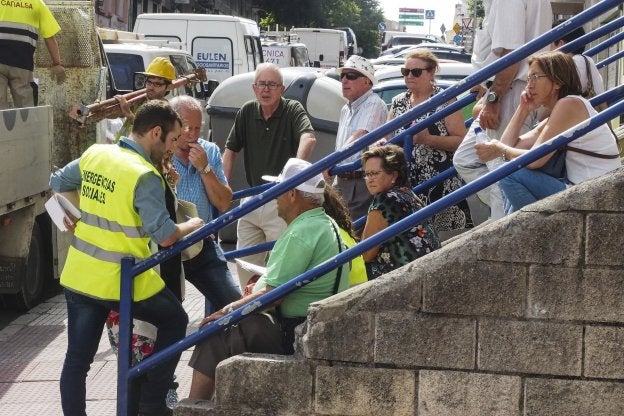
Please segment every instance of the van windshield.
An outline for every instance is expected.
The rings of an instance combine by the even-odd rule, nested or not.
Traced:
[[[142,57],[140,55],[121,53],[107,53],[114,84],[116,90],[125,91],[133,91],[133,81],[135,72],[141,72],[145,70]]]

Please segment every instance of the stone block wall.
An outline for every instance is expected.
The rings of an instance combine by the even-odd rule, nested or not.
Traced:
[[[215,408],[227,414],[255,410],[254,414],[299,415],[538,416],[590,415],[617,416],[624,415],[624,169],[611,175],[584,183],[458,238],[437,251],[383,277],[313,305],[298,337],[297,356],[286,359],[282,357],[238,356],[217,368],[217,394]],[[243,392],[257,399],[248,403],[241,398]]]

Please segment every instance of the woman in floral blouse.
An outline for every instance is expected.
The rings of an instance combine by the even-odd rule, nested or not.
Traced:
[[[367,187],[373,198],[368,212],[367,219],[362,236],[363,240],[370,237],[393,224],[418,211],[423,205],[410,189],[407,174],[407,166],[403,150],[397,145],[385,145],[372,148],[362,154],[362,164]],[[367,267],[368,278],[372,279],[406,264],[440,247],[438,238],[430,220],[428,219],[364,253],[363,257]]]
[[[412,158],[409,168],[409,184],[413,187],[431,178],[453,166],[453,155],[467,132],[461,112],[457,111],[412,136],[413,143]],[[435,75],[439,68],[438,59],[429,49],[419,49],[407,55],[404,66],[401,70],[408,90],[394,97],[388,115],[388,120],[398,117],[430,98],[442,90],[435,83]],[[437,231],[446,231],[473,227],[468,203],[464,200],[457,205],[450,207],[434,216],[434,226]],[[424,204],[428,205],[462,186],[459,176],[455,175],[418,195]],[[428,112],[411,123],[396,130],[393,135],[397,135],[415,123],[419,122],[447,106],[450,102]]]

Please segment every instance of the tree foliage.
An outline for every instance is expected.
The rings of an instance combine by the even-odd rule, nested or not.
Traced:
[[[379,4],[378,0],[291,0],[287,1],[279,0],[257,0],[258,6],[266,11],[267,15],[261,21],[261,25],[264,30],[267,24],[276,25],[284,28],[297,27],[317,27],[322,28],[351,27],[356,35],[358,46],[363,48],[362,56],[371,57],[377,57],[379,53],[379,40],[378,23],[383,21],[383,13]]]

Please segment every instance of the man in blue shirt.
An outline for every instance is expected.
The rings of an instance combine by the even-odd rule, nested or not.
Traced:
[[[213,220],[213,206],[221,213],[229,209],[232,198],[232,191],[223,172],[221,155],[218,146],[199,137],[202,124],[202,107],[197,100],[189,96],[178,96],[171,100],[171,105],[180,115],[184,123],[180,140],[175,144],[174,151],[173,164],[179,176],[176,188],[178,198],[192,202],[197,206],[198,216],[207,222]],[[208,237],[203,242],[203,248],[197,256],[183,262],[186,279],[199,289],[217,310],[241,297],[241,292],[237,282],[233,278],[220,248],[213,237]]]

